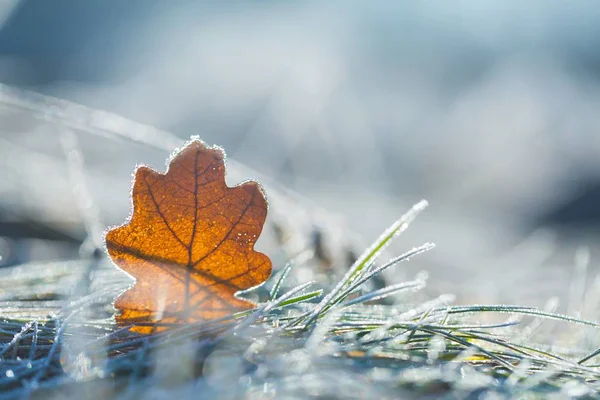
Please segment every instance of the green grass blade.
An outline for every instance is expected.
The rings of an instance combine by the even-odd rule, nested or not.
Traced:
[[[287,277],[291,269],[294,265],[294,261],[290,261],[278,274],[275,282],[269,293],[269,301],[274,300],[278,295],[282,284]]]
[[[312,323],[323,311],[328,306],[330,302],[336,298],[339,293],[361,275],[367,266],[377,258],[390,242],[395,237],[405,231],[418,214],[426,208],[428,204],[425,200],[422,200],[411,208],[411,209],[387,229],[357,260],[338,284],[330,292],[315,308],[307,318],[306,324]]]
[[[347,307],[353,305],[375,300],[378,300],[410,289],[414,290],[418,290],[424,287],[424,282],[419,280],[420,281],[411,281],[389,286],[378,290],[373,291],[346,302],[342,304],[343,307]]]

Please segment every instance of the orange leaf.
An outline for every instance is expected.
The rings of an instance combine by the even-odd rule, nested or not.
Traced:
[[[144,166],[137,168],[132,193],[133,213],[125,224],[109,231],[105,237],[108,253],[117,266],[137,279],[135,285],[116,298],[114,305],[121,313],[115,318],[120,326],[136,324],[131,330],[140,333],[151,333],[169,326],[223,317],[238,311],[254,308],[254,303],[234,297],[234,293],[262,284],[271,274],[271,261],[267,256],[254,250],[254,245],[260,234],[267,214],[267,203],[261,187],[257,182],[249,181],[231,188],[225,184],[224,152],[218,147],[208,147],[200,140],[194,140],[172,157],[167,171],[164,175]]]

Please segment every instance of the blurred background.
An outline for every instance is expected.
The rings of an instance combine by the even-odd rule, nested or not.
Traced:
[[[274,217],[290,217],[286,224],[271,220],[267,235],[282,235],[281,225],[305,238],[303,244],[325,241],[333,265],[347,267],[335,246],[354,246],[357,253],[421,197],[431,204],[389,253],[395,254],[427,241],[436,243],[437,249],[395,269],[387,279],[400,280],[428,270],[430,293],[454,292],[460,301],[518,303],[539,306],[558,295],[564,311],[579,310],[581,289],[596,284],[600,231],[600,6],[596,1],[456,1],[452,2],[332,1],[201,2],[189,0],[6,0],[0,3],[0,104],[0,252],[4,265],[75,257],[87,233],[96,232],[91,245],[102,243],[101,232],[108,225],[121,223],[129,213],[129,190],[133,166],[142,162],[163,171],[166,156],[192,134],[224,147],[231,159],[232,183],[255,177],[266,183]],[[276,241],[265,239],[262,247],[267,253]]]

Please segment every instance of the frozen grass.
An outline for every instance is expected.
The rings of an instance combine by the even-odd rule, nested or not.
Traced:
[[[290,263],[273,276],[266,286],[244,295],[259,301],[259,308],[216,321],[179,327],[151,336],[140,336],[114,326],[111,301],[129,282],[103,258],[34,266],[29,265],[1,271],[2,317],[0,324],[0,393],[7,398],[76,396],[80,398],[124,397],[165,398],[173,396],[203,398],[303,398],[309,396],[360,398],[415,396],[463,397],[493,394],[546,398],[551,395],[593,398],[600,387],[600,375],[593,340],[598,338],[598,323],[524,306],[498,305],[451,305],[452,296],[445,295],[426,301],[414,301],[415,293],[426,285],[422,278],[368,291],[363,287],[379,273],[434,247],[428,243],[384,263],[377,262],[387,244],[406,228],[427,203],[421,202],[396,222],[365,251],[337,284],[320,290],[311,282],[289,288],[286,279],[291,269],[304,267]],[[378,299],[394,295],[393,305],[377,304]],[[558,321],[563,329],[544,326],[543,321]],[[582,337],[582,329],[591,332]]]

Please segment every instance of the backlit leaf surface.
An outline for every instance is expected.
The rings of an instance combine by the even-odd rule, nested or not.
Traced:
[[[175,325],[219,318],[239,311],[254,308],[254,303],[233,296],[236,292],[256,286],[264,282],[271,274],[271,261],[267,256],[254,250],[254,245],[260,234],[267,214],[267,203],[261,187],[257,182],[249,181],[234,187],[227,187],[225,180],[224,152],[219,148],[207,146],[199,140],[194,140],[172,157],[167,171],[164,175],[142,165],[136,171],[132,193],[133,212],[126,224],[109,231],[106,236],[106,244],[109,255],[117,266],[135,278],[136,284],[116,298],[114,305],[121,312],[116,318],[119,325],[135,325],[132,330],[141,333],[150,333]]]

